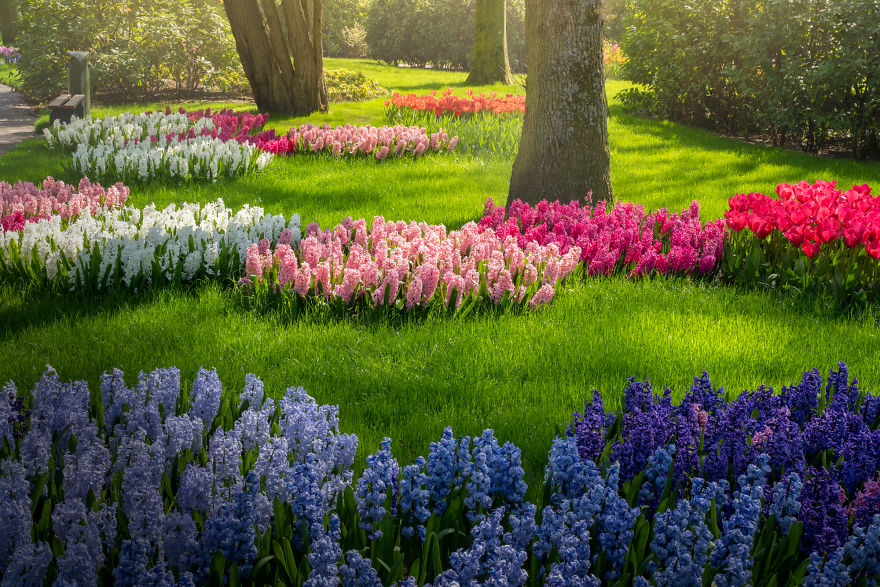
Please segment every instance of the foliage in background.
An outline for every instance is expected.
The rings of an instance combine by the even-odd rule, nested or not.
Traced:
[[[365,40],[367,15],[375,0],[323,0],[322,38],[324,51],[324,55],[328,57],[341,57],[358,58],[367,56],[369,51]]]
[[[20,69],[23,91],[33,99],[47,100],[67,87],[65,63],[68,51],[86,51],[90,53],[92,93],[126,101],[138,100],[174,88],[178,94],[213,89],[224,90],[247,87],[227,19],[220,0],[158,0],[154,2],[140,2],[136,0],[33,0],[23,4],[18,42],[21,52]]]
[[[324,69],[324,77],[328,92],[330,102],[347,102],[364,101],[383,96],[388,95],[389,91],[374,80],[369,79],[361,72],[355,72],[343,69]]]
[[[625,32],[624,27],[625,20],[623,16],[626,9],[626,0],[604,0],[602,4],[602,15],[604,19],[603,37],[613,43],[619,41],[623,36]]]
[[[770,0],[762,2],[711,0],[688,4],[673,0],[629,0],[625,13],[626,32],[620,43],[630,60],[624,68],[626,78],[646,87],[629,93],[629,102],[675,120],[704,126],[727,133],[770,136],[776,144],[793,143],[813,152],[838,142],[861,157],[880,154],[880,8],[874,0]]]
[[[417,67],[430,65],[434,67],[467,70],[472,56],[474,27],[474,0],[375,0],[369,12],[366,26],[367,32],[366,40],[372,57],[393,64],[404,64]],[[521,73],[525,72],[525,63],[524,0],[507,0],[507,26],[509,59],[512,70]]]

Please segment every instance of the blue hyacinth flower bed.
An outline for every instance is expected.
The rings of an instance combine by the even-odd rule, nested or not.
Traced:
[[[529,502],[519,447],[498,441],[490,429],[478,437],[455,437],[448,428],[427,454],[401,466],[386,439],[356,480],[353,469],[358,438],[340,432],[338,407],[319,405],[300,388],[289,388],[279,400],[267,396],[259,379],[249,374],[240,393],[224,391],[216,372],[201,369],[190,386],[183,386],[177,369],[156,369],[128,388],[121,372],[104,373],[99,390],[80,382],[63,382],[51,368],[30,392],[7,383],[0,398],[0,576],[3,585],[461,585],[877,585],[880,567],[880,398],[861,389],[842,363],[824,381],[817,369],[777,394],[765,387],[730,398],[703,373],[678,405],[668,390],[656,394],[648,382],[627,381],[622,411],[608,414],[597,391],[551,446],[539,505]]]

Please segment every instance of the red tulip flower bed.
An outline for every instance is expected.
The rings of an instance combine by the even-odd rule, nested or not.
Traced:
[[[880,198],[872,195],[869,185],[857,185],[844,192],[837,189],[835,182],[818,181],[814,184],[803,181],[797,184],[779,184],[777,190],[778,200],[759,193],[739,194],[729,199],[730,209],[724,214],[731,236],[725,250],[724,272],[733,280],[748,285],[762,284],[804,291],[825,292],[845,303],[880,300]]]
[[[467,90],[467,97],[460,97],[452,94],[453,89],[449,88],[438,95],[436,90],[424,95],[409,94],[405,96],[395,92],[391,100],[385,102],[385,106],[393,106],[397,108],[409,108],[415,110],[432,112],[438,117],[450,113],[456,116],[475,114],[483,111],[495,114],[515,113],[520,114],[524,113],[525,107],[525,95],[508,95],[500,98],[494,91],[488,95],[480,94],[474,95],[472,90]]]
[[[423,95],[395,93],[391,99],[386,101],[386,120],[389,125],[399,125],[425,127],[429,133],[443,129],[451,136],[458,136],[461,140],[463,150],[470,152],[485,152],[506,157],[515,156],[519,142],[525,105],[525,96],[507,94],[502,97],[495,93],[474,95],[472,90],[468,90],[466,96],[454,96],[451,88],[439,93],[435,91]]]

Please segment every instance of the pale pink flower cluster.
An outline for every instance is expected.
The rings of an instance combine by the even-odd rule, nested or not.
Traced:
[[[371,155],[380,160],[389,156],[400,157],[408,154],[418,158],[429,151],[436,153],[454,149],[458,143],[458,137],[450,138],[444,130],[428,134],[425,128],[401,125],[380,127],[347,125],[334,127],[325,124],[319,127],[307,123],[297,128],[293,128],[285,135],[277,136],[274,129],[259,133],[245,139],[262,150],[277,155],[288,155],[296,152],[329,153],[336,157],[347,155]]]
[[[21,230],[25,222],[35,222],[56,215],[67,221],[85,213],[93,216],[100,209],[121,206],[129,198],[129,188],[120,183],[105,189],[98,183],[92,184],[86,177],[80,181],[78,188],[47,177],[40,186],[20,181],[13,185],[0,181],[0,220],[3,230]]]
[[[322,230],[314,223],[307,227],[305,238],[294,248],[282,237],[273,250],[268,239],[253,244],[247,249],[245,283],[273,294],[292,294],[304,299],[312,296],[336,300],[345,305],[360,303],[373,307],[402,305],[408,310],[437,303],[446,308],[457,308],[470,301],[488,301],[497,306],[503,302],[536,308],[551,302],[557,285],[578,267],[581,251],[575,245],[562,255],[556,243],[545,246],[532,242],[522,249],[512,236],[503,240],[490,229],[481,233],[476,223],[469,223],[460,230],[448,233],[443,225],[399,221],[387,223],[383,217],[375,217],[369,231],[365,219],[354,221],[348,218],[331,230]]]

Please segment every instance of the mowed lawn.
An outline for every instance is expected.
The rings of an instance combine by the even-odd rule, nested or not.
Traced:
[[[610,408],[617,405],[627,377],[649,378],[658,391],[668,385],[679,398],[703,369],[731,394],[765,383],[776,387],[799,380],[803,370],[819,367],[824,373],[842,359],[869,390],[880,390],[880,344],[874,311],[835,318],[816,304],[794,303],[778,296],[683,280],[655,279],[639,282],[616,278],[573,281],[548,308],[531,314],[406,321],[396,324],[365,324],[350,320],[284,322],[240,309],[229,285],[207,284],[184,290],[164,289],[133,295],[93,298],[45,293],[20,284],[0,283],[0,378],[30,389],[49,363],[66,379],[82,378],[97,386],[101,372],[118,366],[133,385],[138,371],[177,365],[189,383],[200,366],[216,367],[225,385],[241,390],[246,372],[258,374],[276,396],[289,386],[302,386],[321,403],[340,404],[342,430],[359,434],[361,463],[385,435],[395,439],[395,453],[405,462],[411,454],[423,454],[447,424],[458,434],[477,434],[486,427],[522,447],[530,482],[539,479],[552,438],[595,388],[602,391]],[[303,226],[313,221],[330,228],[345,216],[428,221],[455,228],[480,217],[486,198],[504,202],[513,160],[456,154],[415,160],[336,161],[323,157],[293,157],[274,161],[263,173],[239,180],[181,186],[133,185],[131,203],[139,206],[223,199],[228,206],[259,205],[271,213],[301,214]],[[663,206],[678,211],[697,199],[705,219],[721,216],[734,193],[753,191],[772,193],[779,181],[836,180],[844,187],[867,182],[880,190],[880,164],[818,158],[796,152],[748,145],[673,124],[626,115],[613,97],[627,83],[609,82],[612,179],[616,197],[654,209]],[[451,86],[458,93],[465,91],[463,73],[394,68],[365,61],[327,59],[324,67],[362,70],[391,90],[416,93]],[[48,175],[77,182],[62,158],[37,137],[0,158],[0,181],[39,181]],[[333,104],[330,113],[294,119],[272,114],[269,125],[283,130],[302,123],[384,124],[384,98],[356,104]],[[153,109],[165,105],[145,104],[95,108],[95,114]],[[474,90],[523,93],[521,86],[498,86]]]

